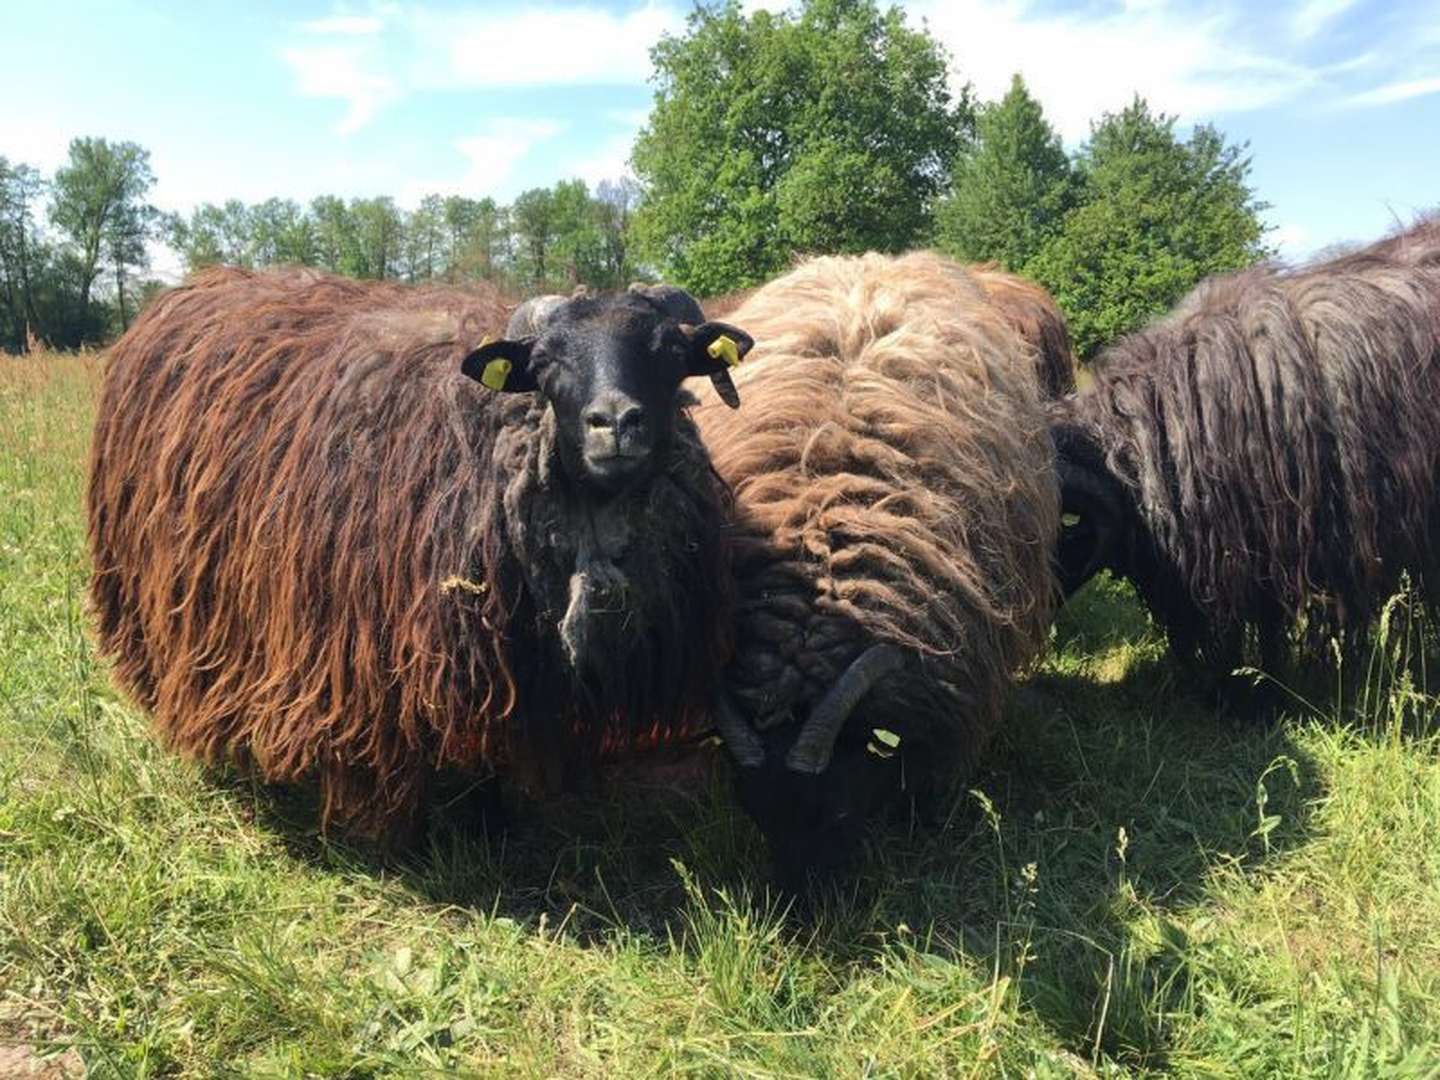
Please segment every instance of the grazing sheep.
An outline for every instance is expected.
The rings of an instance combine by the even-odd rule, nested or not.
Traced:
[[[1338,635],[1353,649],[1406,570],[1433,601],[1440,586],[1433,531],[1437,521],[1437,409],[1440,405],[1440,217],[1356,253],[1294,270],[1260,268],[1209,280],[1192,292],[1170,316],[1112,346],[1096,363],[1094,386],[1057,406],[1054,426],[1067,522],[1059,548],[1062,585],[1068,595],[1104,567],[1132,580],[1179,656],[1225,674],[1252,657],[1270,671],[1283,661],[1287,641],[1299,630],[1308,651],[1326,653],[1325,640]]]
[[[905,795],[923,797],[970,766],[996,727],[1011,675],[1038,655],[1046,636],[1054,593],[1051,560],[1060,517],[1052,451],[1036,380],[1034,351],[1019,338],[968,270],[932,254],[817,258],[755,292],[733,317],[753,324],[760,344],[734,375],[748,406],[734,415],[706,394],[695,416],[718,471],[735,491],[736,650],[717,709],[719,727],[736,762],[740,798],[770,840],[778,874],[792,885],[810,868],[841,862],[870,812]]]
[[[983,264],[971,269],[992,304],[1024,340],[1037,349],[1037,374],[1043,394],[1051,400],[1075,391],[1075,360],[1067,324],[1053,298],[1042,287],[1019,276],[1002,271],[995,264]]]
[[[89,497],[92,597],[102,650],[115,658],[117,674],[173,746],[206,761],[237,760],[271,781],[319,780],[324,817],[401,843],[412,834],[436,769],[504,770],[542,791],[570,780],[600,755],[696,729],[730,646],[729,561],[720,532],[728,499],[687,416],[683,376],[726,372],[709,348],[724,335],[742,356],[751,339],[724,324],[683,325],[643,294],[572,298],[555,306],[538,336],[481,343],[505,318],[492,294],[349,280],[309,271],[263,273],[213,269],[157,299],[110,352],[93,445]]]

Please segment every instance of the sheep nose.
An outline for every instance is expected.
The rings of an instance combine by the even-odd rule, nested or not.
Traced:
[[[623,399],[609,399],[593,405],[585,411],[584,420],[587,428],[593,430],[613,430],[617,436],[624,436],[638,431],[643,428],[645,421],[645,409],[637,403]]]

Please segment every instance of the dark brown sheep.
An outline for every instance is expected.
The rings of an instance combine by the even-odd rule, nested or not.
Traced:
[[[721,533],[727,497],[686,414],[682,377],[726,368],[707,349],[723,331],[744,350],[750,339],[720,324],[683,325],[641,294],[578,298],[559,304],[538,336],[481,344],[505,322],[493,293],[347,280],[310,271],[259,273],[215,269],[158,298],[110,352],[93,445],[89,497],[93,605],[102,649],[170,744],[204,761],[237,760],[271,781],[319,780],[324,817],[391,840],[411,835],[436,769],[505,770],[532,788],[549,789],[581,773],[597,757],[696,729],[730,645],[729,564]]]
[[[719,473],[733,486],[736,502],[737,648],[718,713],[724,737],[737,763],[741,799],[770,839],[778,873],[792,884],[809,866],[842,860],[872,809],[952,781],[972,764],[995,729],[1012,675],[1036,657],[1046,639],[1054,592],[1051,564],[1059,513],[1053,454],[1037,384],[1035,351],[1020,339],[971,272],[939,256],[817,258],[755,292],[733,315],[754,324],[760,344],[734,374],[747,408],[734,414],[707,393],[695,415]]]
[[[1437,597],[1437,410],[1440,405],[1440,219],[1431,219],[1362,251],[1299,269],[1260,268],[1206,281],[1164,319],[1107,349],[1095,366],[1095,384],[1057,407],[1054,424],[1068,521],[1059,549],[1062,584],[1071,593],[1102,567],[1132,579],[1179,656],[1224,675],[1248,660],[1271,670],[1282,664],[1292,634],[1301,629],[1309,654],[1328,655],[1331,636],[1353,648],[1407,570],[1433,602]]]

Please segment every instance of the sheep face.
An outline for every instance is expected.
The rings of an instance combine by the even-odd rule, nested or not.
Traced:
[[[787,753],[793,746],[794,727],[765,733],[765,760],[757,766],[740,766],[735,770],[738,801],[768,839],[777,885],[791,891],[800,891],[810,877],[823,878],[845,867],[854,858],[867,823],[904,784],[904,767],[900,753],[876,751],[873,740],[842,734],[827,768],[821,773],[798,772],[786,764]]]
[[[1127,575],[1134,570],[1134,512],[1123,485],[1109,471],[1097,442],[1077,426],[1061,423],[1051,429],[1057,452],[1057,469],[1061,483],[1062,519],[1056,552],[1056,575],[1063,596],[1069,597],[1103,569]]]
[[[754,342],[744,332],[722,323],[708,322],[695,325],[680,322],[641,295],[626,293],[599,297],[579,296],[554,304],[536,317],[542,320],[535,335],[487,343],[466,358],[462,371],[488,388],[503,391],[538,391],[548,400],[555,417],[560,456],[570,476],[600,491],[613,492],[651,477],[662,462],[675,428],[680,382],[690,375],[705,375],[728,381],[728,367],[742,358]]]

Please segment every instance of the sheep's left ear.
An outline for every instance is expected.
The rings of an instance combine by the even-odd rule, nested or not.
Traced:
[[[485,343],[465,357],[461,366],[462,373],[491,390],[509,392],[536,391],[538,385],[530,369],[530,356],[535,337],[527,337],[516,340],[503,340]]]
[[[719,396],[732,408],[739,408],[739,396],[730,374],[730,368],[737,366],[754,345],[754,340],[742,330],[725,323],[711,321],[695,326],[682,325],[681,329],[689,340],[688,373],[692,375],[709,375]]]

